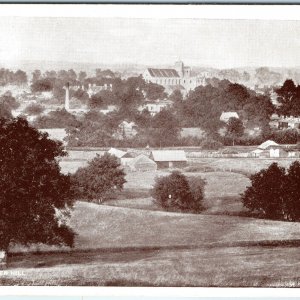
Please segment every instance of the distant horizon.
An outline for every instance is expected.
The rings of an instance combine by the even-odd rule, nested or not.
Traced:
[[[40,61],[90,64],[121,65],[129,64],[150,66],[171,65],[178,60],[183,60],[186,65],[190,66],[220,69],[251,68],[266,66],[273,68],[297,68],[300,64],[300,43],[299,39],[300,21],[262,20],[211,20],[203,19],[109,18],[96,18],[2,17],[0,21],[0,56],[6,64],[22,61]]]
[[[2,60],[0,63],[0,67],[9,68],[10,65],[12,68],[18,68],[18,64],[37,64],[35,65],[42,64],[60,64],[62,63],[72,65],[70,64],[79,65],[89,65],[95,67],[99,65],[100,68],[101,66],[108,67],[128,66],[145,67],[171,67],[176,63],[176,59],[173,64],[157,64],[149,65],[145,63],[127,62],[111,63],[82,61],[80,62],[64,60],[27,60],[25,59],[23,60],[8,61]],[[220,70],[229,69],[251,69],[255,70],[255,69],[264,67],[271,69],[285,69],[289,70],[294,69],[300,69],[300,65],[298,66],[273,66],[267,65],[247,66],[243,65],[223,68],[218,68],[213,66],[205,65],[187,64],[184,59],[181,59],[185,66],[189,66],[193,68],[203,68]],[[43,69],[47,68],[46,65]],[[55,68],[60,69],[58,66]],[[81,70],[84,71],[86,70]]]

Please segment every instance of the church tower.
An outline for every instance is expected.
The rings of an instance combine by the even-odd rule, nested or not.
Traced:
[[[178,61],[176,62],[175,63],[175,70],[176,70],[178,74],[181,78],[184,77],[184,63],[182,61]]]

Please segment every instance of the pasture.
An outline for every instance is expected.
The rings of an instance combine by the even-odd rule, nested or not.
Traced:
[[[78,202],[73,213],[70,224],[78,234],[74,251],[64,253],[47,253],[16,255],[9,258],[8,268],[25,273],[25,277],[8,275],[0,278],[1,284],[65,285],[103,285],[152,286],[299,286],[300,254],[298,250],[300,238],[300,224],[229,216],[193,215],[114,207]]]
[[[123,192],[116,195],[115,199],[108,200],[101,205],[77,201],[69,223],[77,234],[74,249],[34,245],[30,249],[17,247],[8,260],[8,269],[23,272],[24,276],[7,275],[0,277],[0,284],[39,285],[156,286],[223,286],[300,287],[300,255],[299,251],[300,239],[300,223],[283,222],[257,219],[243,216],[246,212],[240,201],[240,195],[250,183],[248,175],[261,169],[273,162],[268,159],[200,158],[195,161],[189,162],[190,166],[180,171],[189,176],[200,176],[206,179],[204,209],[202,214],[186,214],[163,211],[152,202],[150,191],[157,176],[169,175],[170,170],[159,170],[155,172],[128,172]],[[77,159],[61,165],[65,172],[72,172],[84,162]],[[292,160],[279,160],[280,165],[288,166]]]

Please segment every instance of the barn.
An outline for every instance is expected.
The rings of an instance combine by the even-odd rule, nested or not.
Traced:
[[[131,160],[128,164],[129,167],[131,171],[156,171],[157,169],[157,164],[147,156],[143,154],[141,154]]]
[[[181,150],[153,150],[150,155],[150,159],[151,159],[157,164],[157,168],[159,169],[166,168],[181,168],[186,166],[187,164],[187,160],[186,156],[185,151]]]

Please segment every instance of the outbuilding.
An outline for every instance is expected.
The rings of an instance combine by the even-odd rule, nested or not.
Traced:
[[[129,167],[131,171],[156,171],[157,169],[157,164],[151,159],[145,155],[143,154],[141,154],[131,160],[128,164]]]
[[[159,169],[166,168],[181,168],[186,166],[187,164],[187,160],[186,156],[185,151],[181,150],[153,150],[150,155],[150,159],[151,159],[157,164],[157,168]]]

